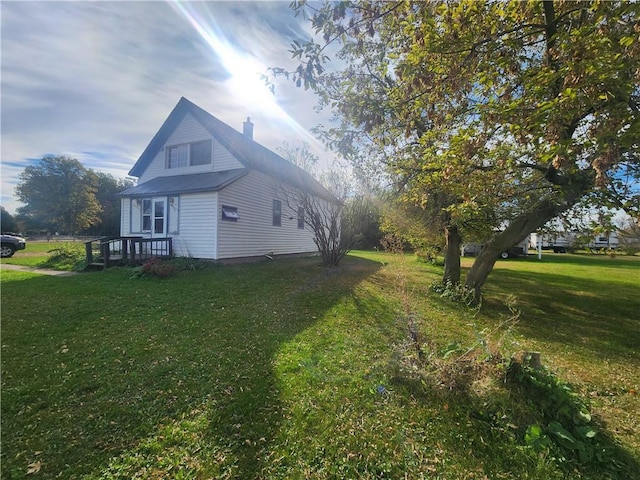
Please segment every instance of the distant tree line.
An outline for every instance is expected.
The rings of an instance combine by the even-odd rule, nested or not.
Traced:
[[[116,194],[133,184],[131,180],[117,178],[112,175],[86,168],[78,160],[64,156],[48,156],[27,167],[20,175],[16,190],[16,198],[25,205],[17,209],[16,217],[10,214],[2,207],[2,232],[39,233],[100,236],[115,236],[119,234],[120,220],[120,203]]]

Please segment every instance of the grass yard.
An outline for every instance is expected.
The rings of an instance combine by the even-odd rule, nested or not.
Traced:
[[[27,240],[27,246],[25,250],[21,250],[16,252],[13,257],[8,258],[4,258],[0,261],[7,264],[20,265],[33,268],[39,267],[46,263],[51,251],[61,250],[69,252],[72,251],[78,255],[83,256],[85,247],[83,242],[79,241],[31,241]]]
[[[222,267],[186,272],[168,279],[132,278],[131,269],[120,268],[63,278],[2,270],[2,363],[1,450],[2,479],[41,478],[90,479],[208,479],[212,478],[265,479],[395,478],[480,479],[640,479],[640,267],[640,258],[549,254],[542,258],[499,262],[490,279],[482,308],[476,312],[433,292],[428,286],[440,278],[441,268],[418,262],[411,256],[355,251],[339,268],[327,270],[312,258]],[[482,352],[499,344],[503,353],[536,349],[559,383],[521,385],[482,360]],[[572,406],[587,404],[593,419],[575,418],[576,428],[597,444],[590,450],[575,446],[565,429],[554,427],[554,404],[578,417],[588,415]],[[407,334],[409,320],[415,325],[426,360],[416,354]],[[522,314],[515,325],[508,307],[512,293]],[[474,363],[456,364],[474,344]],[[549,434],[538,436],[538,425]]]

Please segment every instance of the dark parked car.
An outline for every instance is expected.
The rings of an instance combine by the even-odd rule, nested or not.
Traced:
[[[506,259],[514,257],[527,256],[528,250],[527,248],[528,240],[526,240],[500,253],[499,257],[502,259]],[[463,257],[470,256],[477,257],[483,247],[483,245],[476,243],[467,243],[462,246],[461,253]]]
[[[6,258],[11,257],[18,250],[22,250],[26,248],[26,240],[23,238],[16,235],[2,234],[1,237],[0,258]]]

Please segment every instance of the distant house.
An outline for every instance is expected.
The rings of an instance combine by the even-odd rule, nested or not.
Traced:
[[[282,194],[283,189],[298,189],[326,202],[336,202],[336,198],[309,174],[253,140],[253,125],[247,117],[242,134],[186,99],[182,97],[128,174],[138,178],[138,185],[121,192],[121,235],[149,238],[172,238],[174,255],[208,259],[243,259],[268,255],[305,254],[317,251],[312,232],[305,224],[304,209],[288,203]]]

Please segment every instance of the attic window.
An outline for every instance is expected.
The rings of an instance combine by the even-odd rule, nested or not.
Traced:
[[[202,141],[165,147],[166,165],[168,169],[210,164],[212,160],[212,144],[211,140]]]
[[[166,150],[167,168],[173,168],[186,167],[188,164],[188,159],[189,145],[187,144],[182,145],[167,147]]]
[[[224,205],[222,207],[222,220],[227,221],[237,221],[239,218],[237,207],[232,207]]]
[[[190,159],[191,161],[190,165],[192,166],[209,164],[211,163],[212,145],[211,140],[207,140],[190,144],[191,148],[191,155]]]

